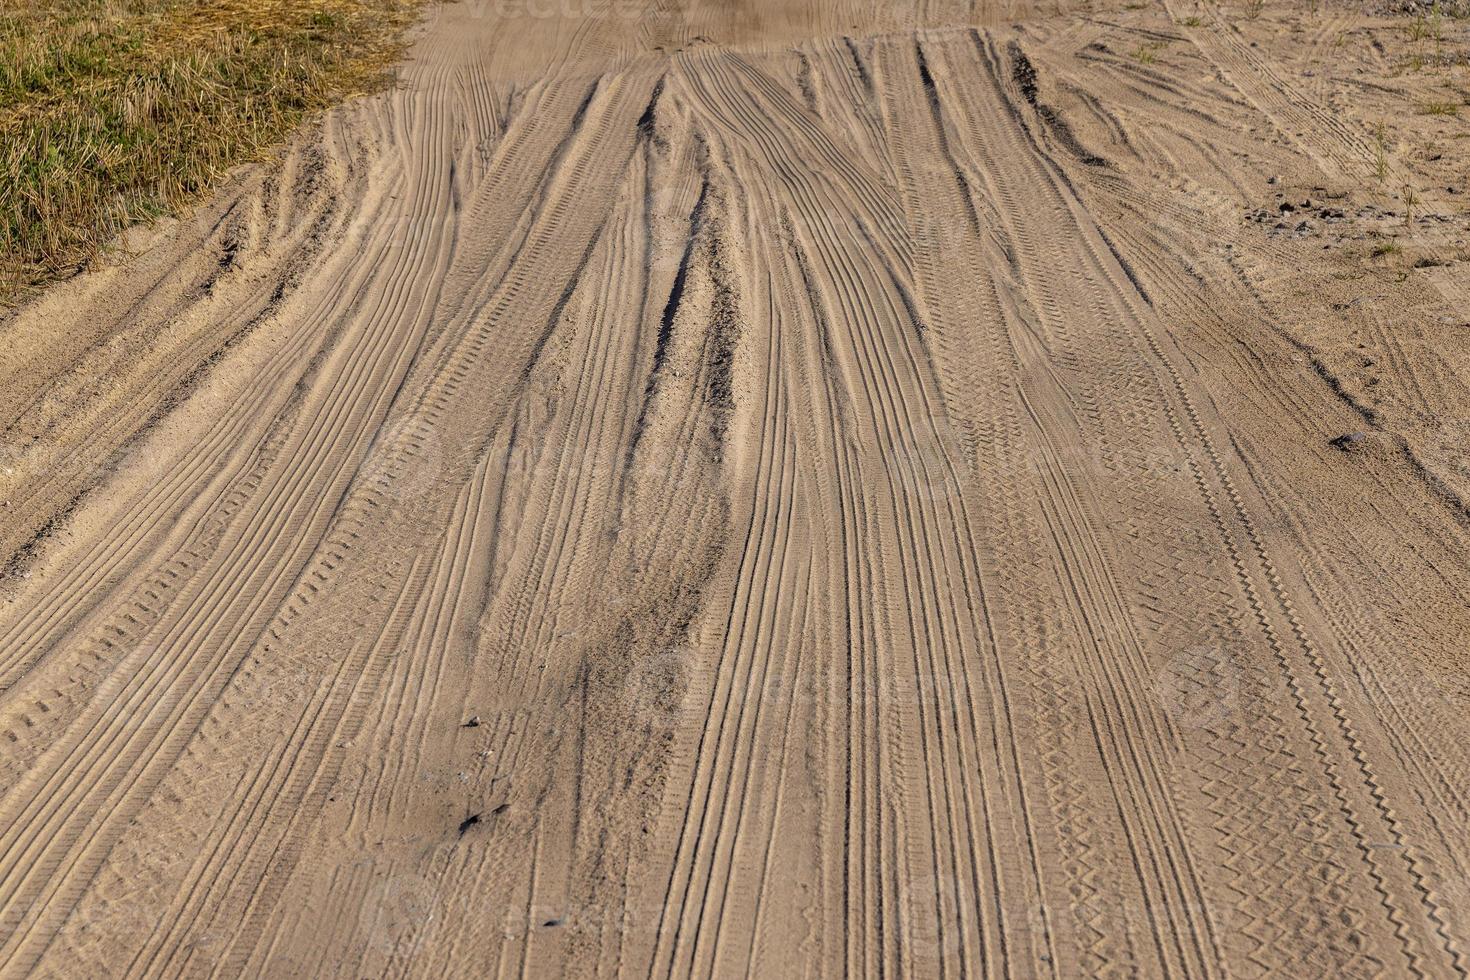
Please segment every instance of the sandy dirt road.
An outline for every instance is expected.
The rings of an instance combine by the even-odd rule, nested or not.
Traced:
[[[1463,265],[1379,275],[1295,221],[1332,200],[1350,223],[1372,218],[1371,171],[1411,179],[1411,154],[1383,155],[1325,78],[1300,70],[1345,30],[1349,14],[1315,13],[1286,51],[1214,8],[895,3],[505,1],[437,7],[395,92],[343,106],[190,218],[134,237],[131,255],[62,285],[1,322],[4,605],[0,607],[0,976],[1143,976],[1452,977],[1470,974],[1470,798],[1465,687],[1469,609]],[[1416,240],[1431,252],[1465,231],[1450,211]]]

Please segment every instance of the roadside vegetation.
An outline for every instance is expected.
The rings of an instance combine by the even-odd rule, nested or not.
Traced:
[[[210,187],[233,166],[256,157],[314,109],[387,82],[402,39],[425,0],[0,0],[0,299],[76,267],[126,226],[170,212]]]

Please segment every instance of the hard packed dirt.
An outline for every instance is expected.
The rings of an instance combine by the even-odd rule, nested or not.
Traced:
[[[1470,463],[1470,226],[1464,21],[1342,5],[790,0],[473,0],[433,7],[395,90],[333,109],[190,215],[132,233],[91,269],[0,318],[0,976],[396,976],[1455,977],[1470,973]]]

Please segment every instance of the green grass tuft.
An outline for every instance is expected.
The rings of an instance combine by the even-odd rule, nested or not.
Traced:
[[[1157,52],[1167,47],[1167,42],[1147,42],[1140,45],[1131,55],[1138,63],[1147,65],[1155,63],[1157,59]]]

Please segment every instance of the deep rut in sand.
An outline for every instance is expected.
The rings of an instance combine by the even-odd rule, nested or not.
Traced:
[[[381,975],[1466,976],[1470,803],[1461,680],[1470,582],[1461,477],[1390,415],[1363,411],[1309,338],[1316,312],[1350,294],[1327,257],[1292,239],[1253,237],[1234,218],[1247,171],[1265,165],[1349,178],[1368,167],[1371,143],[1217,21],[1205,23],[1172,76],[1112,53],[1117,26],[1058,7],[654,2],[644,7],[460,3],[436,9],[395,92],[339,108],[192,218],[160,230],[132,256],[58,287],[2,324],[18,346],[75,323],[65,343],[16,354],[3,418],[8,588],[0,626],[0,975]],[[1470,402],[1457,361],[1431,374],[1400,356],[1412,395],[1436,411]],[[1404,285],[1414,309],[1444,311],[1457,292]],[[1281,285],[1306,270],[1326,283],[1319,303]],[[1376,428],[1351,452],[1327,440],[1367,419]]]

